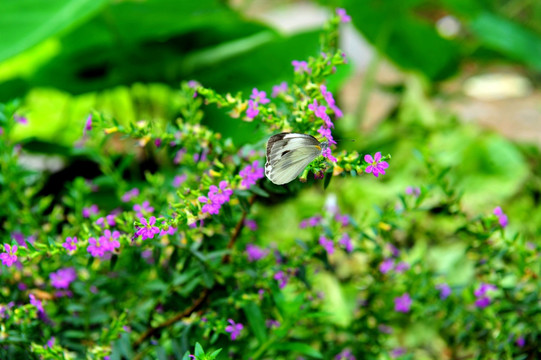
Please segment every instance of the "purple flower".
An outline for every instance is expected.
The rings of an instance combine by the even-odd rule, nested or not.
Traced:
[[[289,278],[286,273],[282,272],[284,271],[280,271],[276,273],[273,278],[277,281],[278,281],[279,287],[281,289],[282,289],[287,285]]]
[[[334,141],[330,128],[327,128],[323,126],[321,126],[317,131],[322,137],[326,139],[329,145],[333,145],[336,144],[336,141]]]
[[[481,283],[481,285],[474,291],[474,295],[477,297],[480,297],[486,295],[487,292],[490,291],[496,291],[497,289],[498,288],[494,285],[486,283]]]
[[[75,268],[71,267],[69,268],[59,269],[58,271],[50,274],[51,285],[57,289],[67,289],[71,283],[77,278],[77,274]]]
[[[207,213],[211,215],[216,214],[218,214],[221,207],[221,204],[215,199],[211,196],[209,194],[209,197],[201,196],[198,197],[198,201],[204,204],[201,209],[203,213]]]
[[[104,232],[103,236],[100,236],[99,240],[103,245],[106,249],[106,251],[111,251],[112,253],[115,249],[120,247],[120,243],[117,239],[120,237],[120,233],[116,230],[112,232],[108,229],[107,228]]]
[[[344,23],[347,23],[351,21],[351,17],[348,15],[347,14],[345,9],[341,8],[337,8],[336,10],[336,14],[340,17],[340,21]]]
[[[410,265],[406,262],[400,262],[396,265],[395,270],[397,273],[401,273],[409,269],[410,267]]]
[[[440,299],[443,300],[447,298],[451,293],[451,288],[445,283],[440,284],[436,285],[436,289],[440,290]]]
[[[187,177],[186,173],[181,175],[178,175],[174,177],[173,182],[173,186],[175,187],[179,187],[182,183],[186,181]]]
[[[182,161],[187,151],[186,149],[182,148],[183,149],[179,149],[175,155],[175,157],[173,161],[176,164],[180,164]]]
[[[338,118],[342,117],[343,115],[342,111],[336,106],[335,101],[331,92],[327,90],[326,86],[321,84],[320,88],[322,96],[324,97],[328,105]]]
[[[403,295],[394,299],[395,307],[395,311],[400,312],[406,313],[410,311],[410,306],[411,308],[412,301],[409,294],[408,293],[404,293]]]
[[[406,352],[406,350],[405,349],[401,347],[396,347],[398,348],[393,349],[390,354],[392,358],[396,358],[401,356],[405,354]]]
[[[314,227],[320,224],[321,223],[323,218],[322,219],[321,215],[315,215],[315,216],[302,220],[299,226],[302,229],[308,227]]]
[[[397,257],[400,255],[400,250],[397,248],[392,244],[388,244],[389,250],[391,251],[392,255],[392,256]]]
[[[351,350],[347,349],[345,349],[335,356],[335,360],[356,360],[355,356],[352,354]]]
[[[484,296],[477,298],[475,301],[475,306],[476,306],[481,309],[485,308],[489,306],[491,302],[490,298],[486,296]]]
[[[351,239],[347,233],[344,233],[339,241],[340,245],[344,246],[347,252],[352,252],[353,250],[353,245]]]
[[[326,158],[330,161],[333,162],[337,162],[337,160],[333,155],[332,157],[331,149],[329,147],[325,147],[322,152],[322,156]]]
[[[96,220],[96,224],[102,227],[105,227],[105,223],[106,224],[110,226],[115,226],[116,224],[115,220],[115,216],[114,214],[110,214],[105,217],[101,217]]]
[[[294,60],[293,59],[292,64],[294,67],[294,72],[298,72],[300,73],[305,72],[309,72],[308,65],[306,61],[300,61]]]
[[[501,227],[504,228],[508,225],[508,220],[507,216],[499,206],[495,208],[493,212],[497,217]]]
[[[14,264],[13,263],[17,261],[17,258],[16,254],[18,247],[19,246],[15,245],[14,244],[12,248],[9,244],[4,244],[5,253],[0,254],[0,259],[2,260],[2,264],[7,266],[10,267]]]
[[[261,259],[268,255],[268,249],[263,249],[255,245],[251,244],[247,244],[246,248],[246,252],[248,259],[249,262],[253,262]]]
[[[260,104],[266,104],[270,102],[271,101],[267,98],[266,97],[266,92],[264,91],[258,91],[258,89],[256,88],[254,88],[250,97],[252,99],[257,103]]]
[[[13,117],[15,121],[15,122],[19,123],[23,125],[27,125],[28,123],[28,119],[26,117],[18,115],[14,115]]]
[[[163,224],[161,225],[165,225],[164,226],[161,231],[159,235],[160,236],[169,235],[173,235],[177,230],[178,229],[170,225],[167,229],[165,228],[167,224],[165,221],[161,223]]]
[[[92,130],[92,114],[89,114],[85,123],[83,130],[83,137],[86,137],[88,131]]]
[[[82,214],[84,218],[88,218],[92,215],[98,214],[99,210],[97,205],[94,204],[89,207],[83,207]]]
[[[259,166],[259,161],[255,160],[251,165],[248,165],[242,169],[239,173],[242,179],[240,185],[248,189],[252,186],[256,184],[256,181],[264,177],[264,168]]]
[[[524,347],[525,343],[525,338],[521,336],[519,336],[516,340],[516,342],[517,346],[522,347],[520,348]]]
[[[17,242],[18,245],[22,247],[26,247],[26,245],[25,238],[23,234],[19,232],[13,232],[11,235],[13,239]]]
[[[51,337],[46,343],[47,344],[43,347],[46,348],[47,348],[47,347],[52,349],[55,344],[55,337]]]
[[[321,235],[319,238],[319,244],[324,248],[326,252],[330,255],[334,253],[334,243],[333,241],[326,238],[325,236]]]
[[[190,88],[195,89],[193,96],[193,98],[197,97],[198,93],[197,92],[197,88],[201,85],[195,80],[189,80],[187,84]]]
[[[43,309],[42,301],[36,298],[35,295],[31,293],[30,295],[29,293],[30,304],[36,307],[38,311],[39,312],[44,313],[44,307]]]
[[[384,274],[385,274],[390,271],[394,268],[394,259],[390,258],[388,258],[383,260],[379,267],[380,272]]]
[[[156,226],[154,226],[156,219],[154,216],[150,217],[148,221],[143,217],[142,216],[139,220],[143,226],[138,228],[134,236],[134,238],[141,236],[143,240],[150,239],[160,232],[160,229]]]
[[[258,228],[256,221],[251,219],[245,219],[244,221],[244,225],[250,229],[252,231],[256,231]]]
[[[267,319],[265,323],[267,328],[273,329],[271,328],[275,327],[273,328],[279,328],[281,324],[280,323],[279,321],[271,319]]]
[[[252,100],[249,100],[248,103],[248,107],[246,111],[246,116],[251,119],[255,118],[259,113],[258,104]]]
[[[373,173],[375,177],[378,177],[380,174],[383,175],[385,174],[385,170],[388,166],[388,163],[384,161],[381,161],[381,152],[377,152],[374,157],[373,159],[371,155],[368,155],[370,154],[365,155],[364,159],[367,163],[371,164],[364,170],[368,173]]]
[[[420,191],[421,192],[419,187],[414,187],[408,186],[407,188],[406,186],[405,193],[408,195],[412,195],[416,197],[418,197],[420,195]]]
[[[314,99],[312,103],[308,105],[308,109],[312,111],[313,111],[316,116],[317,117],[323,120],[325,120],[328,116],[326,113],[326,107],[322,105],[319,105],[316,99]]]
[[[271,96],[272,97],[274,98],[278,96],[279,94],[284,93],[288,91],[288,87],[287,82],[284,81],[278,85],[273,86]]]
[[[232,319],[228,319],[228,321],[230,324],[225,329],[225,331],[231,334],[231,340],[236,340],[240,333],[243,328],[243,325],[240,323],[235,323]]]
[[[87,252],[88,252],[94,257],[100,257],[104,255],[107,250],[106,246],[99,241],[92,237],[88,239],[89,246],[88,244],[87,248]]]
[[[77,247],[76,244],[78,241],[76,237],[66,237],[66,239],[64,243],[61,245],[68,251],[75,251]]]
[[[152,213],[154,210],[154,208],[150,206],[149,201],[144,201],[141,205],[137,204],[136,203],[133,207],[133,210],[137,212],[137,216],[139,217],[143,217],[143,212],[146,213]]]
[[[138,196],[139,194],[139,189],[135,188],[133,188],[125,193],[121,198],[122,202],[127,202],[129,201],[133,198]]]
[[[219,188],[212,184],[209,188],[209,191],[208,196],[210,197],[220,205],[230,201],[230,197],[233,193],[233,189],[228,189],[228,182],[224,180],[219,183]]]

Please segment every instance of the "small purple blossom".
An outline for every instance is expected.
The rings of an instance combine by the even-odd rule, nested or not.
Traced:
[[[134,188],[124,193],[121,198],[122,202],[128,202],[133,198],[138,196],[139,194],[139,189],[135,188]]]
[[[231,334],[231,340],[236,340],[238,336],[239,336],[242,329],[244,328],[242,324],[240,323],[235,323],[232,319],[228,319],[229,325],[225,329],[225,331]]]
[[[25,239],[24,234],[23,234],[19,232],[13,232],[11,235],[13,239],[17,242],[18,245],[22,247],[26,247],[26,243]]]
[[[370,154],[365,155],[364,159],[367,163],[371,164],[364,170],[368,173],[373,173],[376,178],[380,175],[384,175],[385,174],[385,170],[388,166],[388,163],[385,161],[381,161],[381,152],[377,152],[374,157],[373,159],[371,155],[368,155]]]
[[[395,311],[400,312],[406,313],[410,311],[410,306],[411,308],[412,301],[409,294],[408,293],[404,293],[403,295],[394,299],[395,307]]]
[[[89,114],[86,120],[83,130],[83,137],[85,137],[87,136],[87,132],[92,130],[92,114]]]
[[[329,255],[332,255],[334,252],[334,242],[331,240],[326,238],[325,236],[321,235],[319,238],[319,243],[325,250]]]
[[[251,244],[247,244],[246,248],[246,252],[248,259],[249,262],[253,262],[261,259],[267,256],[269,252],[269,250],[267,249],[263,249],[255,245]]]
[[[345,214],[342,214],[336,213],[335,218],[336,221],[341,224],[341,226],[345,227],[346,226],[349,224],[349,216]]]
[[[252,231],[256,231],[258,228],[256,221],[252,219],[245,219],[244,221],[244,225]]]
[[[68,251],[75,251],[77,247],[77,241],[78,243],[77,237],[66,237],[66,239],[64,243],[61,245]]]
[[[133,210],[137,212],[137,216],[139,217],[143,217],[143,213],[147,213],[150,214],[155,211],[154,210],[154,209],[151,205],[150,207],[149,201],[145,201],[141,204],[136,204],[133,206]]]
[[[345,9],[341,8],[337,8],[336,11],[336,13],[339,17],[341,22],[343,23],[347,23],[351,21],[351,17],[348,15],[347,14]]]
[[[274,98],[278,96],[279,94],[284,93],[288,91],[288,87],[287,82],[284,81],[278,85],[273,86],[271,96],[272,97]]]
[[[401,273],[409,269],[410,267],[410,265],[406,262],[400,262],[395,266],[395,270],[397,273]]]
[[[186,149],[182,148],[183,149],[179,149],[176,153],[173,162],[178,165],[179,164],[181,163],[187,151]]]
[[[16,122],[23,125],[27,125],[28,123],[28,119],[26,117],[18,115],[14,115],[13,117],[15,121]]]
[[[71,283],[77,278],[77,274],[75,268],[70,267],[68,268],[60,269],[56,272],[51,273],[50,275],[51,284],[54,288],[59,289],[67,289]]]
[[[326,86],[321,84],[320,89],[322,95],[325,99],[329,107],[335,114],[338,118],[342,117],[343,115],[342,111],[337,107],[333,96],[331,92],[327,90]]]
[[[242,179],[240,185],[248,189],[253,185],[255,185],[258,180],[264,177],[264,168],[259,166],[259,161],[255,160],[251,165],[248,165],[242,169],[239,173]]]
[[[325,147],[322,152],[322,156],[326,158],[330,161],[333,162],[337,162],[337,159],[332,155],[330,147]]]
[[[113,214],[106,215],[108,216],[98,218],[95,223],[100,226],[103,227],[107,226],[106,225],[106,224],[109,226],[116,226],[115,215]]]
[[[87,252],[88,252],[94,257],[100,257],[104,255],[107,250],[107,248],[98,240],[97,240],[93,237],[92,237],[88,239],[89,246],[88,244],[87,248]]]
[[[291,64],[294,66],[294,72],[302,73],[303,72],[309,72],[308,65],[306,61],[301,61],[293,60]]]
[[[355,356],[352,354],[351,350],[347,349],[345,349],[336,355],[334,359],[337,360],[356,360]]]
[[[148,221],[143,217],[142,216],[139,220],[142,225],[142,227],[137,228],[137,230],[134,236],[134,238],[141,236],[143,240],[150,239],[160,232],[160,229],[156,226],[154,226],[156,219],[153,215],[152,217],[150,217]]]
[[[173,180],[173,185],[174,187],[178,187],[183,183],[186,181],[187,177],[186,173],[181,175],[176,175]]]
[[[487,292],[497,290],[497,287],[494,285],[485,283],[481,283],[481,284],[474,292],[475,297],[476,295],[475,306],[476,306],[481,309],[485,308],[491,304],[491,300],[489,296],[488,297]]]
[[[525,346],[525,338],[523,336],[519,336],[516,340],[516,342],[517,346],[522,348],[523,347]]]
[[[502,228],[505,228],[508,224],[508,220],[507,216],[499,206],[495,208],[493,212],[498,218],[499,223]]]
[[[248,103],[248,107],[246,111],[246,116],[251,119],[255,118],[259,113],[259,110],[257,102],[252,101],[254,100],[249,100]]]
[[[271,329],[274,328],[279,328],[281,324],[280,323],[279,321],[271,319],[267,319],[265,323],[267,328]]]
[[[401,347],[397,347],[391,351],[391,358],[396,358],[401,356],[407,353],[405,349]]]
[[[51,337],[46,343],[46,346],[45,344],[44,348],[48,348],[52,349],[54,347],[55,343],[55,337]]]
[[[330,128],[327,128],[323,126],[321,126],[317,131],[322,137],[326,139],[329,145],[335,145],[336,143],[336,141],[334,141]]]
[[[345,248],[347,252],[352,252],[353,250],[353,245],[351,239],[347,233],[344,233],[339,241],[340,245],[341,245]]]
[[[408,186],[407,188],[406,186],[405,193],[408,195],[412,195],[416,197],[418,197],[420,195],[421,191],[419,187],[414,187]]]
[[[30,295],[29,293],[30,304],[36,307],[38,311],[39,312],[44,313],[44,307],[43,309],[42,301],[36,298],[35,295],[31,293]]]
[[[167,229],[165,228],[167,224],[166,224],[165,220],[162,224],[164,226],[160,232],[159,236],[170,235],[174,235],[176,232],[177,230],[178,229],[172,226],[169,226]]]
[[[319,105],[316,99],[314,99],[312,103],[308,105],[308,109],[312,111],[313,111],[316,116],[317,117],[323,120],[327,119],[328,117],[327,113],[326,115],[326,110],[327,108],[323,105]]]
[[[230,201],[230,197],[233,193],[233,190],[228,188],[228,184],[229,185],[227,181],[224,180],[219,183],[219,187],[212,185],[209,188],[209,192],[207,196],[212,197],[213,201],[217,202],[220,205]]]
[[[209,195],[208,197],[204,196],[199,196],[198,199],[199,202],[203,203],[202,209],[201,209],[203,213],[207,213],[211,215],[215,215],[220,213],[219,212],[221,205],[216,199]]]
[[[394,259],[390,258],[387,258],[382,261],[379,267],[380,272],[384,274],[388,273],[390,271],[394,268]]]
[[[89,207],[83,207],[82,214],[82,215],[84,218],[88,218],[92,215],[98,214],[99,212],[98,206],[95,204],[94,204]]]
[[[106,229],[103,234],[99,239],[100,241],[106,249],[106,251],[108,251],[112,252],[116,249],[120,247],[120,243],[117,239],[120,237],[120,233],[116,230],[112,232],[108,229]]]
[[[285,272],[281,271],[279,271],[273,276],[274,280],[278,281],[279,287],[281,289],[282,289],[287,285],[289,278]]]
[[[17,261],[17,257],[16,255],[18,247],[17,245],[13,245],[13,247],[12,247],[8,244],[5,243],[4,246],[5,253],[0,254],[0,258],[2,262],[2,264],[7,266],[10,267]]]
[[[271,101],[267,98],[266,97],[266,92],[264,91],[258,91],[258,89],[256,88],[254,88],[250,97],[252,99],[257,103],[255,104],[266,104],[270,102]]]
[[[315,216],[302,220],[299,226],[302,229],[308,227],[314,227],[320,224],[322,224],[321,223],[323,219],[321,215],[315,215]]]
[[[450,287],[446,283],[442,283],[437,285],[436,284],[436,289],[440,290],[440,299],[443,300],[447,298],[451,293],[452,292]]]

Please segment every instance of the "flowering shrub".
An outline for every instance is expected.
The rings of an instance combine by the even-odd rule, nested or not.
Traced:
[[[265,91],[254,88],[250,96],[220,94],[193,81],[182,85],[178,95],[178,117],[166,123],[147,121],[125,124],[96,111],[83,122],[81,140],[71,155],[84,155],[99,165],[100,175],[90,179],[79,177],[65,184],[60,194],[44,193],[45,175],[24,169],[19,162],[23,150],[9,138],[14,127],[26,125],[15,101],[0,107],[1,134],[0,151],[3,242],[0,309],[0,358],[37,358],[150,359],[157,358],[210,359],[218,358],[273,359],[311,358],[344,359],[413,357],[420,353],[451,353],[450,358],[499,358],[538,355],[539,323],[537,271],[541,265],[535,244],[529,244],[522,236],[509,233],[507,216],[500,207],[479,217],[468,214],[447,180],[447,171],[423,159],[428,180],[375,211],[373,218],[342,210],[332,194],[322,195],[328,202],[300,222],[289,238],[263,242],[264,235],[273,236],[279,229],[260,228],[272,215],[272,202],[281,201],[283,193],[297,194],[298,183],[279,188],[264,178],[264,140],[257,139],[241,148],[202,124],[204,105],[219,107],[237,121],[257,122],[270,135],[283,130],[311,134],[333,145],[305,169],[299,180],[328,187],[332,179],[373,173],[372,181],[381,181],[392,169],[386,155],[339,151],[331,131],[343,115],[325,81],[346,58],[336,46],[339,23],[351,20],[341,8],[325,27],[319,56],[304,60],[292,60],[293,83],[275,85],[269,100]],[[462,252],[472,274],[459,280],[451,278],[449,269],[438,267],[426,245],[429,241],[450,242],[460,240],[466,245]],[[434,343],[408,336],[424,325],[433,334]],[[153,159],[157,167],[141,170],[134,158],[143,154]]]

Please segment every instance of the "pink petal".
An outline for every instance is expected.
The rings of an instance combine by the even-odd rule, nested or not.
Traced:
[[[372,163],[373,161],[373,159],[371,155],[370,154],[366,154],[364,157],[364,160],[369,163]]]
[[[365,170],[366,173],[372,173],[372,171],[376,168],[374,167],[370,165],[371,166],[368,166]]]
[[[374,158],[375,162],[379,162],[381,159],[381,152],[378,152],[376,153]]]
[[[383,161],[379,163],[378,166],[379,167],[385,169],[389,167],[387,166],[389,166],[387,162]]]

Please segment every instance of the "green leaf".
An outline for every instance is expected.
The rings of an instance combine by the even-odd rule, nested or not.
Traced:
[[[284,350],[297,352],[298,353],[316,358],[320,359],[324,358],[321,353],[305,343],[293,342],[288,342],[284,343],[275,343],[272,347],[277,350],[284,351]]]
[[[0,2],[0,35],[0,61],[7,59],[70,27],[74,26],[97,12],[108,0],[49,0],[45,1],[39,0],[5,0]]]
[[[249,302],[244,304],[243,308],[247,318],[248,322],[260,344],[264,343],[266,341],[267,337],[265,326],[265,322],[263,316],[259,307],[253,302]]]
[[[205,353],[200,343],[196,342],[195,346],[194,355],[197,357],[204,356],[205,354]]]
[[[211,353],[209,356],[211,360],[216,358],[222,350],[221,348]]]
[[[486,12],[482,12],[470,22],[470,27],[484,45],[509,57],[520,61],[530,66],[536,70],[541,72],[541,36],[510,20],[497,15]]]

